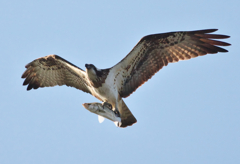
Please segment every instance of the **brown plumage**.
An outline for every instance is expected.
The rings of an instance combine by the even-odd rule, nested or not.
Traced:
[[[26,78],[23,84],[24,85],[28,85],[27,90],[36,89],[40,87],[49,87],[59,85],[59,86],[64,85],[74,87],[88,93],[90,93],[88,86],[90,85],[86,79],[86,74],[83,70],[62,58],[56,55],[50,55],[48,56],[39,58],[31,62],[25,66],[28,69],[23,73],[22,78]]]
[[[150,35],[143,37],[139,42],[127,56],[119,63],[116,66],[120,64],[126,70],[125,77],[122,83],[124,84],[119,87],[119,92],[122,97],[128,97],[132,93],[140,86],[154,75],[158,71],[164,66],[166,66],[170,63],[177,62],[181,60],[187,60],[198,56],[202,56],[208,54],[212,54],[220,52],[228,52],[227,50],[217,46],[229,46],[229,43],[213,40],[211,39],[224,39],[230,37],[225,35],[211,34],[207,34],[218,30],[216,29],[210,29],[208,30],[204,30],[184,32],[173,32],[160,34]]]

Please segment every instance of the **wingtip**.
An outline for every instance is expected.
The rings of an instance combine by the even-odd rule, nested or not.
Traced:
[[[30,83],[27,88],[27,91],[31,90],[33,87]]]
[[[205,33],[210,33],[218,31],[218,29],[207,29]]]
[[[231,46],[231,44],[229,43],[224,42],[225,44],[221,46]]]
[[[202,33],[210,33],[215,32],[219,29],[205,29],[203,30],[199,30],[193,32]]]
[[[231,37],[228,35],[224,35],[225,38],[222,39],[225,39],[226,37],[226,39]],[[231,45],[231,44],[230,43],[230,45]]]

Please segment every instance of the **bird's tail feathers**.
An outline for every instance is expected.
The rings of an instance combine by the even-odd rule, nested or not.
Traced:
[[[122,123],[118,124],[118,126],[123,128],[124,127],[130,126],[137,122],[136,118],[133,115],[123,100],[121,99],[119,103],[119,107],[118,107],[121,117],[121,122]]]

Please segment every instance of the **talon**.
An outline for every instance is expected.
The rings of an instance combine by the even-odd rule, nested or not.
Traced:
[[[112,105],[111,104],[107,102],[103,102],[102,105],[103,107],[107,106],[106,107],[112,110]]]

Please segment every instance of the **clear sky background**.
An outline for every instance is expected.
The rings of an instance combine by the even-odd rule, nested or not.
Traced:
[[[235,164],[240,162],[240,65],[239,42],[240,34],[239,30],[240,4],[237,0],[204,0],[198,1],[182,0],[112,1],[103,0],[99,1],[55,0],[48,1],[24,0],[0,0],[0,72],[1,76],[0,105],[0,164],[77,164],[81,163],[92,164],[99,163],[112,164],[133,163],[144,164],[148,163],[177,164]],[[26,87],[22,85],[23,81],[20,77],[25,70],[24,66],[33,60],[51,54],[57,54],[83,69],[86,63],[91,63],[100,68],[108,68],[120,61],[144,35],[174,31],[207,29],[209,28],[219,28],[218,34],[231,35],[230,39],[225,40],[233,45],[227,48],[230,52],[209,55],[168,65],[161,70],[150,80],[129,97],[124,100],[137,119],[138,123],[124,129],[118,128],[109,120],[105,120],[102,124],[98,123],[97,116],[86,110],[81,104],[88,102],[99,102],[94,97],[74,88],[62,86],[26,91]]]

